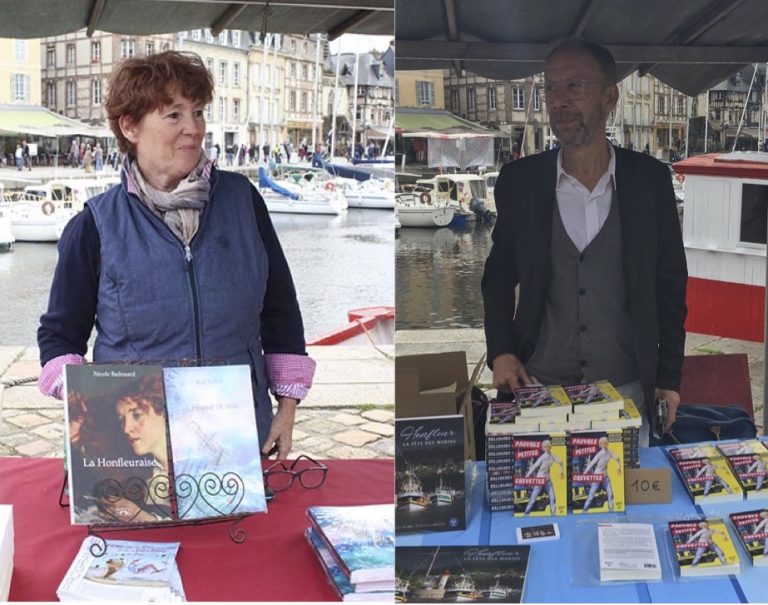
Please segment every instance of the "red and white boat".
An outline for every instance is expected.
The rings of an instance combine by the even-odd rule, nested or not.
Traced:
[[[394,344],[395,319],[395,312],[394,307],[386,306],[380,306],[355,309],[348,311],[348,324],[327,334],[323,335],[308,343],[309,346],[346,344],[357,345],[365,344],[384,345]]]
[[[724,154],[710,154],[689,158],[674,164],[673,170],[684,179],[683,237],[689,272],[687,296],[688,314],[686,325],[688,331],[746,340],[762,342],[764,337],[766,270],[766,226],[768,222],[768,152],[736,152]]]

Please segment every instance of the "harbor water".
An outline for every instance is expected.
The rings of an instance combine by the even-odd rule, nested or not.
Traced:
[[[271,216],[292,272],[303,316],[306,336],[309,341],[347,323],[346,312],[351,308],[394,304],[394,216],[392,211],[362,210],[351,209],[341,216],[275,214]],[[0,346],[18,345],[35,346],[39,317],[46,310],[51,282],[57,259],[56,244],[16,242],[11,252],[0,252]]]
[[[491,226],[477,222],[461,229],[445,228],[435,229],[401,228],[396,240],[396,287],[397,329],[481,328],[483,324],[483,308],[480,286],[485,260],[491,248]]]

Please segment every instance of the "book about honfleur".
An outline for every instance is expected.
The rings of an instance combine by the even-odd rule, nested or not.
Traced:
[[[399,419],[395,421],[396,508],[395,521],[398,533],[463,530],[466,525],[465,472],[464,447],[464,418],[459,415]]]
[[[519,409],[519,413],[522,417],[535,416],[554,416],[565,417],[571,410],[571,402],[562,386],[556,385],[542,386],[533,386],[521,387],[514,389],[515,401]]]
[[[750,558],[754,566],[768,566],[768,508],[735,513],[731,513],[729,516],[738,537],[745,551]]]
[[[738,501],[743,499],[742,489],[737,479],[732,472],[725,458],[715,446],[705,443],[688,446],[671,448],[667,450],[676,471],[694,504]]]
[[[567,514],[567,482],[566,478],[567,452],[565,431],[551,433],[516,434],[512,445],[514,460],[514,516],[548,516],[553,515],[562,516]]]
[[[739,572],[739,559],[737,551],[726,526],[721,518],[706,518],[689,520],[673,521],[669,522],[668,526],[671,536],[674,553],[680,576],[685,577],[692,576],[727,575]]]
[[[357,584],[387,581],[394,585],[395,531],[391,504],[355,506],[312,506],[307,509],[307,514],[317,535],[324,543],[351,584]]]
[[[768,449],[759,439],[750,439],[738,442],[717,444],[717,448],[725,457],[745,496],[749,499],[768,499]]]
[[[212,387],[204,391],[199,384],[192,390],[182,385],[183,378],[171,371],[171,378],[166,385],[163,367],[125,364],[66,365],[65,378],[68,468],[71,520],[73,524],[103,524],[116,525],[175,521],[190,518],[228,516],[244,510],[240,505],[245,501],[250,512],[265,510],[256,428],[250,382],[240,396],[251,409],[252,422],[228,408],[216,408],[218,404],[229,405],[231,400],[210,393],[216,383],[225,394],[232,388],[225,384],[234,368],[246,366],[218,366],[198,369],[207,372]],[[232,447],[241,455],[256,455],[257,469],[233,465]],[[189,466],[189,450],[184,441],[193,435],[199,440],[194,446],[203,453],[192,459],[197,466]],[[238,418],[237,439],[223,429],[230,414]],[[227,473],[234,473],[252,483],[250,493],[246,494],[242,482],[231,479]],[[242,453],[248,440],[254,440],[255,448]],[[197,432],[186,422],[192,417],[201,430]],[[171,394],[170,402],[165,399],[167,386]],[[220,468],[213,464],[217,459],[223,464]],[[188,503],[197,500],[196,509]]]
[[[529,545],[512,546],[445,546],[439,547],[405,546],[396,548],[396,588],[395,601],[400,602],[475,602],[518,603],[523,601],[530,549]]]
[[[575,514],[613,512],[623,511],[625,506],[624,489],[624,448],[621,430],[608,430],[604,431],[572,431],[568,439],[569,481],[568,499],[569,509]]]

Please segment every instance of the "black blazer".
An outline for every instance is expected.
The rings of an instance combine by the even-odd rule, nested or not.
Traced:
[[[633,331],[634,349],[639,375],[647,401],[652,401],[655,387],[679,391],[685,339],[687,267],[669,168],[646,154],[616,148],[616,186],[622,233],[624,276]],[[552,218],[556,203],[555,195],[557,150],[534,155],[506,164],[501,171],[495,187],[495,195],[498,217],[493,233],[493,243],[482,278],[488,363],[503,353],[514,353],[524,364],[534,352],[550,279]],[[519,284],[519,300],[516,307],[516,288]]]

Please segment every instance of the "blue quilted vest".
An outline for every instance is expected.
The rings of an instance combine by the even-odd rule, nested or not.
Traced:
[[[136,196],[127,193],[124,184],[88,201],[101,239],[101,267],[98,292],[94,362],[138,361],[171,366],[199,359],[206,364],[249,364],[251,369],[260,443],[264,442],[269,431],[272,415],[261,343],[261,315],[268,273],[268,258],[258,227],[252,200],[251,185],[245,177],[231,173],[214,171],[211,199],[201,216],[199,229],[188,248]]]

